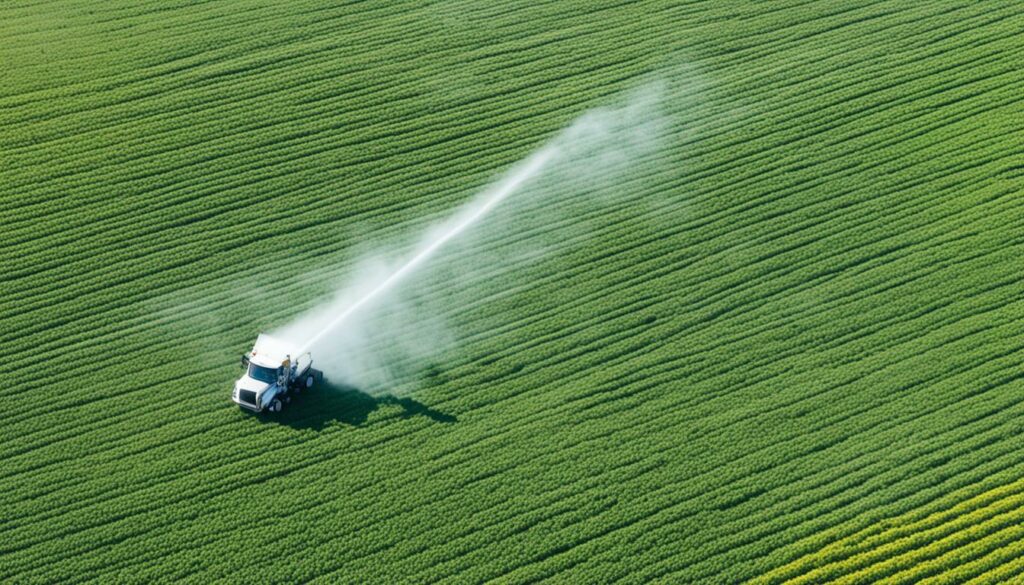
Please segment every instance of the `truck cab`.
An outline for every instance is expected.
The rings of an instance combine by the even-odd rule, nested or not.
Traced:
[[[322,373],[313,369],[311,357],[308,352],[296,356],[296,349],[285,341],[260,333],[252,350],[242,356],[241,362],[245,372],[235,383],[231,399],[242,408],[255,412],[280,412],[293,395],[311,387],[322,377]]]

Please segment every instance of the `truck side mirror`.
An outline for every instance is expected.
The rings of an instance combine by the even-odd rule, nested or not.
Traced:
[[[241,367],[244,369],[248,367],[249,362],[249,358],[244,354],[241,357]]]

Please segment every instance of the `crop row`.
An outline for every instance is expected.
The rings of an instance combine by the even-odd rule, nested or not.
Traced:
[[[513,349],[514,351],[514,348]],[[173,368],[172,367],[172,369],[173,369]]]
[[[357,575],[389,581],[481,580],[684,581],[794,578],[997,579],[1018,570],[1019,435],[1021,370],[1020,198],[1011,180],[1020,80],[1013,65],[1021,14],[1016,7],[794,2],[736,7],[650,3],[643,7],[596,1],[477,7],[356,5],[313,10],[312,4],[237,6],[199,4],[148,14],[127,3],[101,6],[94,22],[73,8],[63,33],[17,7],[0,7],[18,60],[49,34],[76,34],[89,41],[63,63],[70,70],[43,80],[31,64],[0,95],[9,165],[0,193],[8,206],[0,339],[13,371],[0,424],[7,502],[0,532],[0,579],[16,581],[334,581]],[[585,108],[666,64],[672,52],[696,57],[708,75],[690,69],[668,84],[664,149],[637,161],[603,188],[561,168],[506,203],[509,222],[488,223],[419,277],[404,299],[459,332],[459,346],[438,354],[436,373],[402,372],[387,390],[425,403],[340,394],[331,386],[301,399],[275,423],[239,414],[226,399],[237,355],[253,336],[317,304],[365,248],[404,243]],[[274,543],[275,557],[253,556],[253,542]],[[415,335],[418,322],[387,330],[391,337]],[[391,338],[368,339],[368,351],[387,352]],[[144,43],[108,42],[113,29]],[[457,422],[414,415],[429,408]]]

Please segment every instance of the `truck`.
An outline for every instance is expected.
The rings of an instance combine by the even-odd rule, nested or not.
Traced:
[[[322,380],[322,372],[312,368],[312,359],[309,351],[297,355],[294,347],[285,341],[261,332],[258,337],[251,351],[241,356],[241,364],[245,372],[235,383],[231,399],[242,408],[255,412],[266,412],[279,413],[291,400],[292,396],[311,388]]]

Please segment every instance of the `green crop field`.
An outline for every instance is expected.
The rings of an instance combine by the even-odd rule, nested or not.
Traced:
[[[0,338],[4,387],[0,419],[0,583],[143,582],[483,582],[640,583],[1007,582],[1024,579],[1024,9],[1020,1],[491,1],[365,2],[170,0],[165,2],[8,0],[0,4]],[[403,247],[591,108],[614,102],[654,79],[665,83],[661,106],[670,124],[660,147],[608,181],[599,205],[577,206],[586,178],[548,185],[552,198],[476,236],[503,264],[475,266],[456,279],[426,270],[410,302],[446,323],[456,337],[423,367],[399,368],[386,388],[365,389],[331,377],[276,416],[243,413],[229,398],[239,362],[259,332],[278,328],[324,300],[368,252]],[[366,342],[380,356],[420,325],[414,318]],[[475,249],[454,246],[445,265],[470,264]]]

